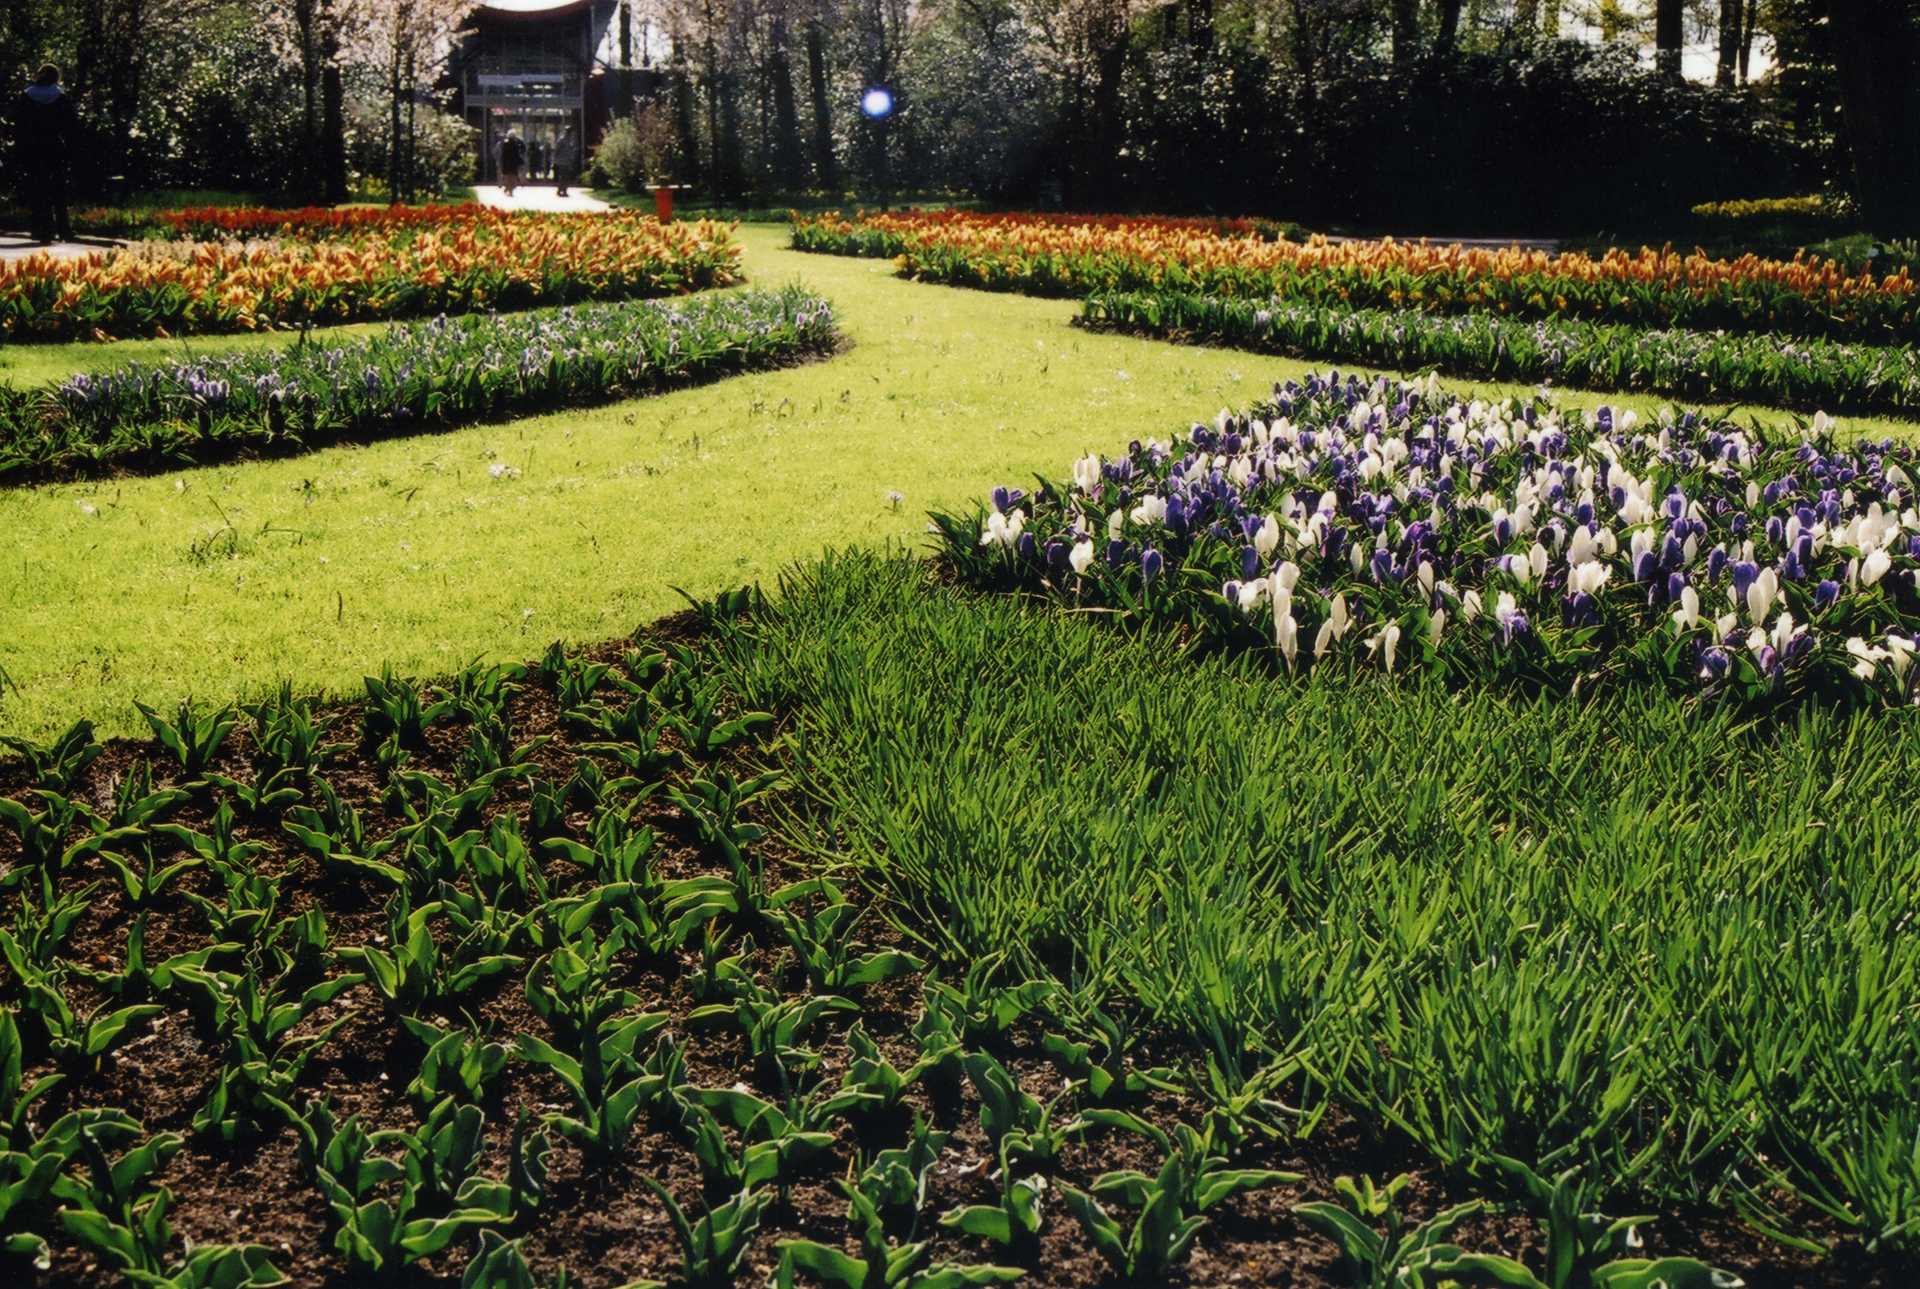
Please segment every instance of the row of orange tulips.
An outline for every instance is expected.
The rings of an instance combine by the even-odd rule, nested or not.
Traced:
[[[1769,331],[1808,336],[1906,342],[1920,330],[1920,285],[1903,269],[1895,275],[1853,274],[1823,259],[1716,259],[1666,248],[1593,255],[1399,241],[1269,240],[1224,221],[910,213],[795,218],[793,240],[798,249],[894,257],[908,276],[962,285],[1035,294],[1085,296],[1096,292],[1169,290],[1228,297],[1278,297],[1324,305],[1413,309],[1441,313],[1481,312],[1531,318],[1560,317],[1706,330]]]
[[[739,249],[727,225],[706,221],[667,224],[627,211],[599,216],[508,216],[487,212],[446,219],[366,224],[350,236],[319,239],[277,238],[251,244],[149,243],[70,261],[40,255],[0,264],[0,335],[13,340],[60,340],[235,331],[525,307],[585,300],[660,296],[737,282]]]

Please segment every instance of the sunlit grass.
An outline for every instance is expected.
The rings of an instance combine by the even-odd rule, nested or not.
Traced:
[[[552,639],[600,640],[681,605],[676,586],[700,594],[763,577],[830,544],[919,542],[927,509],[950,507],[1096,448],[1110,451],[1260,395],[1274,380],[1326,366],[1077,331],[1068,325],[1078,305],[898,281],[887,263],[787,252],[783,228],[741,228],[746,271],[761,286],[802,279],[834,300],[853,347],[833,361],[612,406],[273,461],[151,477],[0,493],[0,667],[10,679],[0,703],[0,731],[46,736],[84,714],[110,735],[138,729],[132,703],[258,694],[285,677],[340,692],[389,663],[403,672],[440,673],[476,657],[523,658]],[[0,378],[42,380],[123,357],[178,353],[180,341],[0,348]],[[197,341],[203,347],[292,342],[282,335]],[[497,460],[521,469],[519,479],[489,477]],[[1649,409],[1665,400],[1618,400]]]

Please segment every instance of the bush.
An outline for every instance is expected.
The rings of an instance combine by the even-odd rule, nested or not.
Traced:
[[[659,106],[648,103],[631,116],[613,121],[591,155],[589,180],[595,187],[610,187],[629,192],[644,191],[675,174],[678,164],[677,142],[670,117]]]
[[[441,195],[475,181],[479,131],[454,114],[422,105],[415,108],[412,143],[416,196]],[[380,94],[356,94],[347,99],[347,153],[350,185],[365,198],[380,200],[391,196],[388,182],[390,143],[390,102]]]

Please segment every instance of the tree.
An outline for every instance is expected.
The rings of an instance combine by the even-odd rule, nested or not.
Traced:
[[[1851,157],[1860,207],[1869,227],[1885,237],[1920,234],[1920,86],[1913,73],[1920,54],[1920,25],[1913,0],[1825,0],[1840,103],[1844,145]]]
[[[414,117],[419,97],[430,89],[451,53],[453,38],[474,6],[471,0],[337,0],[341,13],[340,31],[345,56],[380,71],[390,97],[388,169],[388,187],[392,200],[408,200],[414,195],[416,180],[412,159]]]
[[[1682,76],[1684,1],[1680,0],[1655,0],[1655,65],[1658,72],[1672,80],[1679,81]]]

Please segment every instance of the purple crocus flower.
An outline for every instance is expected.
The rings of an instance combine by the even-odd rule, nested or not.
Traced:
[[[1751,561],[1736,561],[1732,566],[1732,580],[1734,594],[1738,597],[1744,597],[1748,588],[1758,576],[1760,571],[1758,565]]]
[[[1829,579],[1820,582],[1816,587],[1812,598],[1814,609],[1819,612],[1829,607],[1837,601],[1841,588],[1836,581]]]
[[[1149,585],[1158,578],[1163,569],[1164,561],[1162,554],[1157,549],[1149,548],[1142,552],[1140,561],[1143,580]]]

